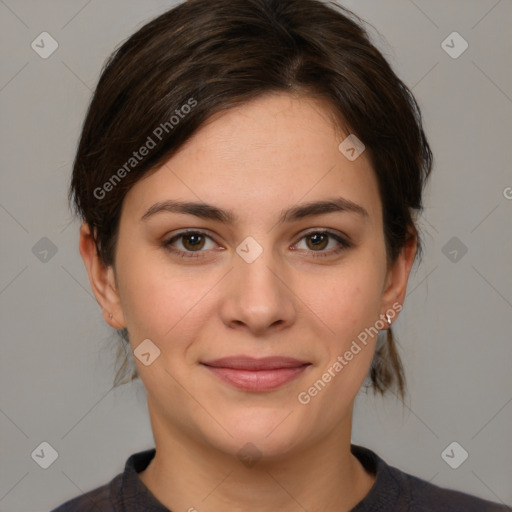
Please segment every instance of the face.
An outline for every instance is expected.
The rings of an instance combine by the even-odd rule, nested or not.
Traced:
[[[369,327],[386,328],[381,316],[403,298],[408,271],[391,273],[387,268],[380,199],[375,175],[364,152],[352,162],[337,147],[348,134],[335,130],[327,106],[313,99],[273,93],[213,117],[166,164],[131,188],[123,203],[115,265],[117,299],[103,304],[129,332],[132,348],[147,355],[135,360],[146,390],[155,438],[172,434],[234,455],[249,441],[270,458],[309,446],[350,420],[353,400],[370,368],[376,337]],[[329,202],[330,207],[321,206],[306,208],[316,202]],[[203,208],[183,207],[184,203],[201,203]],[[179,209],[170,201],[183,203]]]

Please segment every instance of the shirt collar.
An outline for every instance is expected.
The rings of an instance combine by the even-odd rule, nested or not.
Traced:
[[[361,463],[366,470],[376,476],[375,481],[367,496],[353,508],[351,512],[383,511],[392,509],[396,511],[406,510],[404,496],[400,494],[404,484],[400,480],[400,473],[392,470],[379,456],[372,451],[364,447],[352,444],[351,452]],[[120,477],[112,482],[112,498],[120,512],[170,512],[154,496],[144,484],[138,474],[146,468],[154,457],[156,452],[155,448],[136,453],[130,456],[126,462],[124,472]]]

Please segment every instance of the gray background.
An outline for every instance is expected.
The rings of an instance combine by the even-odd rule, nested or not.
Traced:
[[[420,221],[426,249],[424,260],[411,275],[405,307],[395,324],[408,379],[409,395],[405,409],[392,395],[385,400],[361,393],[356,402],[353,441],[373,449],[392,465],[437,484],[512,505],[512,380],[511,376],[512,258],[512,146],[511,1],[357,0],[342,3],[373,24],[382,36],[374,34],[375,41],[413,92],[421,105],[436,164],[425,199],[426,209]],[[112,389],[116,338],[103,322],[78,251],[78,222],[73,220],[66,204],[67,187],[80,127],[101,66],[114,47],[150,19],[175,4],[171,1],[97,0],[0,0],[1,74],[0,304],[1,310],[0,389],[0,511],[5,512],[41,512],[108,481],[122,469],[129,454],[154,446],[141,382]],[[48,59],[42,59],[30,46],[42,31],[48,31],[60,46]],[[58,451],[58,459],[46,470],[35,463],[30,454],[44,440]],[[440,455],[452,441],[457,441],[470,455],[458,469],[452,469]],[[470,44],[467,50],[455,60],[440,45],[455,30]],[[41,254],[42,237],[50,239],[58,252]]]

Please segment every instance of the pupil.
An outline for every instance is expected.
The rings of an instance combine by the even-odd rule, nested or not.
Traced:
[[[325,235],[320,233],[315,233],[317,234],[310,235],[309,238],[313,246],[316,247],[325,246]]]
[[[185,237],[186,243],[186,245],[190,246],[195,247],[199,246],[201,243],[201,239],[202,235],[198,234],[190,234],[192,235],[188,235]]]

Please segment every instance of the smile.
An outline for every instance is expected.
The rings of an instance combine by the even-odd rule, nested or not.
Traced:
[[[306,370],[310,363],[296,360],[297,359],[276,357],[260,359],[249,358],[241,356],[239,357],[225,358],[201,364],[205,367],[219,378],[237,388],[247,391],[258,392],[276,389],[295,379]]]

